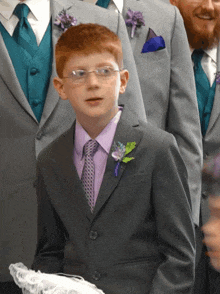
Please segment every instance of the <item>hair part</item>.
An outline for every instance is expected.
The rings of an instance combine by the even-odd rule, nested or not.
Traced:
[[[65,65],[69,58],[74,54],[80,54],[89,55],[95,53],[100,53],[107,52],[111,53],[114,57],[120,69],[124,68],[123,67],[123,58],[122,47],[121,42],[119,38],[116,34],[106,27],[101,25],[89,23],[90,24],[80,24],[76,26],[71,27],[62,34],[57,43],[55,47],[56,67],[57,73],[60,78],[64,77],[63,76],[63,72]]]

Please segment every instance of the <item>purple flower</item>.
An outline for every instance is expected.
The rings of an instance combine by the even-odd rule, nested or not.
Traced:
[[[220,84],[220,72],[217,72],[216,75],[216,84]]]
[[[145,26],[145,24],[143,16],[141,12],[139,11],[132,11],[130,8],[127,13],[127,19],[125,21],[126,25],[132,27],[131,30],[131,38],[133,38],[135,33],[136,28],[138,27]]]
[[[115,146],[115,149],[113,153],[112,151],[112,156],[115,160],[116,161],[122,161],[123,158],[126,150],[126,148],[122,143],[118,142],[118,145]]]
[[[58,15],[55,20],[54,24],[60,28],[65,32],[68,28],[77,24],[77,19],[73,17],[66,13],[66,10],[63,9]]]

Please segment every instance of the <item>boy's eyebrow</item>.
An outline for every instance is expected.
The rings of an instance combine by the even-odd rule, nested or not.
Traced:
[[[102,67],[102,66],[106,66],[115,67],[110,63],[106,62],[102,62],[102,63],[97,64],[95,68]],[[86,66],[79,66],[81,65],[74,67],[72,70],[80,69],[85,70],[86,68]]]

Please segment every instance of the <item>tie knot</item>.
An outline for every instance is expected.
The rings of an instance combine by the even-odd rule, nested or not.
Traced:
[[[89,140],[84,146],[84,150],[85,156],[89,156],[93,157],[93,156],[97,150],[98,148],[99,143],[95,140]]]
[[[15,9],[14,11],[14,15],[16,15],[19,19],[20,21],[21,19],[22,18],[27,18],[28,14],[30,10],[28,6],[25,4],[18,4]]]
[[[193,51],[192,55],[192,59],[195,65],[199,65],[197,64],[201,63],[201,60],[204,54],[204,51],[201,49],[197,49]]]

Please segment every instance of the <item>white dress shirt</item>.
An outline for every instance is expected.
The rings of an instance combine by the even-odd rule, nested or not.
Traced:
[[[118,12],[122,13],[123,7],[123,0],[111,0],[109,4],[109,7],[108,8],[112,10],[116,10],[114,11],[116,12],[120,11]],[[84,1],[92,4],[97,4],[95,3],[99,0],[82,0]]]
[[[217,71],[217,47],[203,51],[205,52],[202,58],[201,63],[203,69],[206,74],[211,86],[215,80]],[[191,52],[193,52],[193,49],[191,49]]]
[[[0,0],[0,20],[3,25],[10,35],[12,36],[15,28],[19,20],[13,13],[13,12],[18,3],[25,3],[29,7],[30,11],[27,18],[29,22],[36,37],[38,45],[39,45],[45,33],[49,23],[51,15],[50,0],[27,0],[23,2],[16,0]]]

